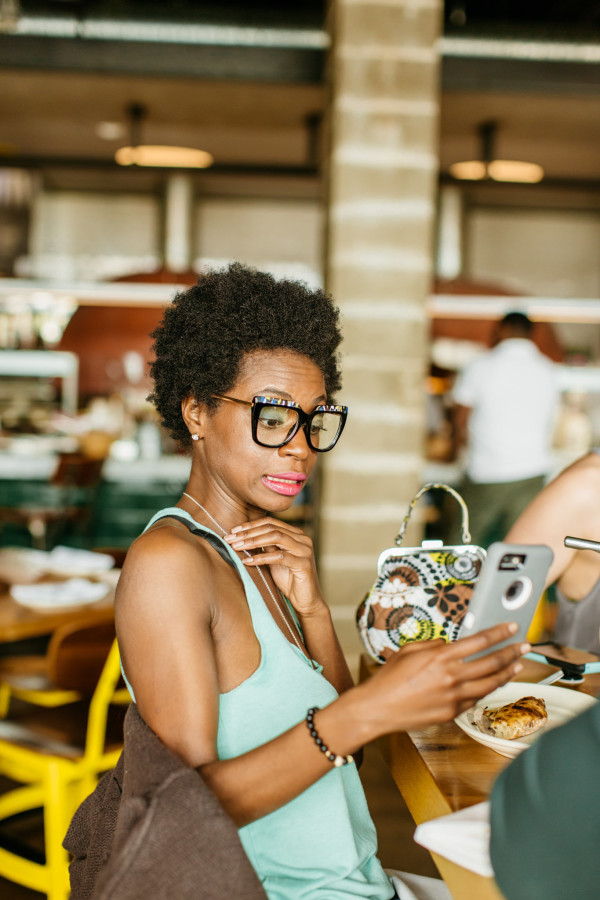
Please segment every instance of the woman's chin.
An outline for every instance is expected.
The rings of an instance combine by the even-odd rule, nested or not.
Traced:
[[[260,507],[266,515],[276,515],[285,512],[291,508],[297,498],[294,496],[288,496],[269,490],[261,501]]]

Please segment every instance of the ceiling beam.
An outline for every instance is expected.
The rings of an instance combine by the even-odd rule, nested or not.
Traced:
[[[591,96],[600,94],[600,66],[583,63],[555,61],[448,56],[444,55],[442,59],[441,74],[442,90],[447,92],[518,93],[570,94]]]
[[[37,169],[65,169],[108,170],[125,173],[130,172],[150,172],[159,173],[182,172],[192,175],[200,176],[204,173],[231,175],[255,175],[273,177],[279,176],[292,177],[306,177],[313,178],[319,174],[318,166],[311,162],[304,165],[239,163],[241,164],[215,163],[207,169],[195,168],[178,169],[174,167],[133,166],[121,166],[110,158],[100,158],[18,155],[0,156],[0,168]]]
[[[288,83],[322,83],[325,52],[315,48],[205,44],[201,45],[145,42],[82,40],[63,38],[27,37],[0,35],[0,68],[24,68],[36,70],[75,71],[111,74],[178,77],[219,80],[243,80]]]
[[[153,77],[196,78],[204,80],[220,80],[320,84],[324,77],[326,50],[315,47],[290,47],[205,44],[201,45],[36,37],[0,36],[0,68],[60,71],[73,71]],[[442,91],[470,91],[515,93],[569,93],[588,96],[600,94],[600,66],[570,61],[469,56],[468,42],[460,56],[446,49],[442,40]]]

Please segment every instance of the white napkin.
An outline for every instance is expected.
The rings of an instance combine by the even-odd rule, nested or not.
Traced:
[[[446,885],[441,879],[409,873],[390,870],[386,871],[396,891],[397,897],[401,900],[453,900],[450,892]]]
[[[486,801],[445,816],[422,823],[416,829],[414,838],[417,843],[447,859],[483,876],[490,877],[494,876],[489,853],[490,832],[489,815],[489,802]]]
[[[47,552],[46,571],[54,571],[80,573],[89,573],[108,570],[114,566],[115,560],[111,555],[60,545]]]
[[[102,583],[93,582],[80,578],[75,578],[62,582],[47,582],[25,585],[12,585],[10,589],[11,596],[20,604],[28,607],[41,610],[46,609],[51,610],[55,607],[78,606],[95,602],[106,596],[109,590],[109,585]]]

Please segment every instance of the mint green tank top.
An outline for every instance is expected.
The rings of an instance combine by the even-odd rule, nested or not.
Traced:
[[[275,811],[241,828],[239,834],[245,850],[270,900],[349,900],[355,898],[390,900],[395,891],[376,856],[377,840],[356,766],[351,764],[331,770],[296,798]],[[320,667],[315,671],[299,649],[289,642],[274,621],[257,588],[236,553],[223,541],[243,582],[255,633],[260,644],[261,658],[258,668],[236,688],[220,696],[217,750],[219,759],[233,758],[267,742],[304,720],[308,709],[313,706],[324,707],[336,699],[337,692],[321,673]],[[166,515],[183,516],[202,531],[216,535],[179,508],[167,508],[154,515],[147,527]],[[307,752],[311,752],[310,738],[307,732]]]

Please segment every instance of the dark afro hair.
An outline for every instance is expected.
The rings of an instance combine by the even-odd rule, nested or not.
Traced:
[[[148,399],[154,403],[165,428],[182,446],[188,444],[190,437],[181,413],[181,402],[189,396],[212,407],[217,406],[212,394],[226,394],[236,382],[243,356],[251,351],[285,349],[301,354],[311,359],[323,373],[328,400],[341,388],[341,378],[336,351],[341,341],[338,310],[329,296],[320,290],[312,290],[305,284],[289,280],[276,280],[274,276],[234,262],[226,269],[211,272],[200,278],[198,284],[178,294],[166,310],[161,323],[151,334],[155,359],[149,366],[155,387]]]

